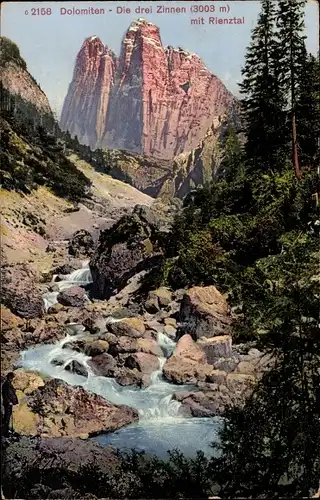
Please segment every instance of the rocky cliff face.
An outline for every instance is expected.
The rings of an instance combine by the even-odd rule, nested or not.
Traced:
[[[19,96],[22,100],[26,101],[36,108],[37,112],[53,120],[53,114],[47,97],[30,73],[28,72],[26,63],[22,58],[18,47],[15,43],[5,37],[0,37],[0,49],[1,53],[0,60],[1,82],[4,88],[9,91],[12,96]],[[5,102],[3,104],[5,108]]]
[[[109,173],[115,178],[128,183],[143,192],[153,197],[157,197],[167,201],[175,197],[182,198],[197,186],[206,184],[214,179],[218,172],[224,155],[222,140],[231,122],[238,131],[241,127],[236,110],[235,113],[215,118],[202,138],[194,148],[175,156],[170,160],[166,160],[148,157],[122,150],[108,150],[108,161]]]
[[[173,161],[173,171],[170,180],[162,185],[159,195],[163,197],[170,193],[171,196],[182,198],[197,186],[205,184],[213,180],[219,170],[223,156],[223,151],[221,145],[221,140],[228,127],[228,120],[225,116],[221,123],[213,122],[207,131],[204,137],[199,142],[196,147],[189,151],[180,154],[175,157]]]
[[[98,38],[87,39],[77,57],[73,79],[64,103],[61,119],[61,128],[69,130],[71,134],[77,134],[82,141],[95,146],[122,149],[162,159],[169,159],[178,154],[195,148],[207,131],[213,120],[226,113],[234,106],[235,99],[219,79],[208,70],[198,55],[187,52],[180,48],[164,47],[161,40],[159,28],[145,20],[139,19],[131,24],[122,42],[121,52],[118,62]],[[108,60],[103,67],[100,60]]]
[[[77,56],[72,80],[64,104],[61,116],[61,124],[63,129],[70,130],[72,134],[77,135],[80,141],[92,147],[96,145],[103,133],[105,128],[105,117],[107,113],[110,91],[114,83],[115,72],[116,68],[116,59],[114,53],[105,46],[98,37],[93,36],[85,40]]]

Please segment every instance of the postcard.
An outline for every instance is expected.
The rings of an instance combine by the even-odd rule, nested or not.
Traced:
[[[319,4],[316,0],[119,0],[111,1],[82,1],[2,2],[1,11],[1,393],[2,498],[86,498],[90,499],[203,498],[315,498],[320,496],[320,451],[319,212],[320,119]]]

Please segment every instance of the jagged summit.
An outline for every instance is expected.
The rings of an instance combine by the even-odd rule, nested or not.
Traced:
[[[159,27],[143,18],[138,18],[131,23],[123,37],[119,59],[107,48],[102,52],[101,46],[105,47],[99,39],[89,38],[84,50],[82,46],[76,60],[74,76],[64,103],[60,124],[63,129],[77,135],[79,140],[93,147],[107,147],[113,149],[120,149],[168,160],[181,153],[195,148],[217,116],[225,114],[234,104],[235,99],[222,83],[206,66],[199,56],[180,47],[164,46],[161,39]]]
[[[143,18],[139,18],[133,21],[132,22],[129,27],[128,30],[132,30],[141,28],[143,26],[152,26],[157,27],[154,24]]]
[[[80,50],[77,57],[81,58],[85,60],[87,58],[81,53],[87,51],[87,55],[90,59],[94,59],[97,56],[105,57],[106,56],[111,56],[112,58],[116,58],[115,52],[101,41],[101,39],[96,35],[92,35],[94,36],[87,37],[84,41]]]

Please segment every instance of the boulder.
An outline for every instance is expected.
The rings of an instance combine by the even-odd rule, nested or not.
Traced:
[[[255,381],[254,377],[247,375],[237,375],[220,372],[219,375],[216,370],[215,382],[198,382],[199,391],[195,392],[182,391],[173,394],[173,399],[181,402],[180,414],[185,416],[204,417],[212,417],[216,415],[222,416],[228,407],[238,407],[243,405],[247,396],[249,395]],[[212,375],[212,380],[215,378]]]
[[[98,339],[101,340],[103,340],[109,343],[109,345],[117,344],[121,337],[120,338],[110,332],[104,332],[106,333],[101,333],[98,335]]]
[[[91,368],[95,375],[100,376],[110,377],[114,377],[117,370],[117,365],[115,359],[109,354],[105,353],[93,357],[92,359],[88,361],[88,366]]]
[[[252,375],[256,373],[257,371],[256,366],[252,363],[249,361],[240,361],[240,363],[236,366],[235,371],[235,373],[240,373],[248,375]]]
[[[207,359],[206,360],[206,355],[198,345],[197,343],[193,341],[192,337],[190,335],[186,334],[178,341],[176,347],[174,355],[177,357],[185,358],[199,363],[206,363]]]
[[[129,337],[136,338],[142,337],[145,332],[145,328],[144,324],[142,320],[138,318],[125,318],[121,320],[121,321],[109,324],[108,328],[110,332],[117,336],[125,336]]]
[[[158,357],[162,357],[163,355],[162,349],[160,347],[156,341],[156,340],[151,339],[147,338],[140,338],[138,339],[137,340],[137,350],[142,352],[145,353],[153,355]]]
[[[67,342],[62,345],[62,349],[69,349],[73,350],[77,352],[83,352],[84,354],[85,344],[84,340],[77,340],[72,342]]]
[[[65,370],[76,374],[81,376],[86,377],[88,376],[88,372],[84,365],[79,362],[76,360],[72,360],[65,366]]]
[[[198,339],[203,336],[209,338],[216,336],[222,336],[230,334],[232,321],[227,302],[223,295],[213,286],[205,287],[194,287],[187,291],[182,300],[180,310],[180,318],[184,325],[184,331],[191,334],[194,338]]]
[[[207,375],[206,380],[207,382],[216,384],[220,385],[225,384],[226,379],[227,375],[227,372],[222,371],[224,370],[220,370],[214,369],[216,370],[213,370]]]
[[[84,440],[80,438],[61,437],[44,439],[37,437],[16,436],[9,440],[5,449],[5,459],[3,465],[2,487],[5,498],[60,498],[85,499],[87,491],[88,470],[101,474],[113,474],[118,467],[120,461],[112,447],[102,447],[92,440]],[[29,481],[32,474],[33,480]]]
[[[110,346],[108,352],[113,356],[117,356],[120,354],[137,352],[138,348],[137,339],[125,336],[120,336],[122,337],[116,338],[116,343],[110,343]]]
[[[58,379],[54,379],[46,382],[43,386],[36,389],[31,394],[25,395],[18,406],[14,407],[13,414],[14,430],[20,434],[25,435],[35,435],[49,437],[68,436],[72,437],[97,435],[104,432],[113,431],[138,420],[138,415],[137,411],[124,405],[113,405],[102,397],[88,392],[81,387],[73,387]]]
[[[149,292],[148,297],[145,303],[145,307],[147,311],[151,313],[155,313],[162,308],[167,308],[172,301],[172,294],[168,288],[164,287],[160,287],[159,289],[153,290]]]
[[[93,279],[92,292],[92,297],[100,299],[108,299],[116,291],[118,292],[123,289],[131,278],[138,273],[151,269],[154,265],[158,265],[163,259],[162,252],[158,242],[158,230],[153,216],[147,207],[135,209],[130,215],[125,215],[109,229],[101,231],[98,244],[90,262],[90,267]]]
[[[173,393],[173,399],[181,402],[181,407],[179,411],[180,414],[185,416],[202,417],[212,417],[223,414],[225,407],[224,405],[217,389],[213,390],[211,389],[209,384],[206,384],[206,388],[201,391],[193,392]]]
[[[39,322],[36,328],[32,334],[32,338],[34,343],[53,343],[64,338],[67,332],[66,328],[62,325],[48,321],[41,320],[43,321]]]
[[[60,292],[57,298],[58,302],[63,305],[66,306],[77,307],[81,307],[85,305],[87,301],[87,298],[84,289],[78,286],[73,286],[69,288]]]
[[[65,309],[63,308],[66,307],[59,303],[58,303],[49,307],[47,311],[48,314],[57,314],[61,312],[61,311]]]
[[[158,299],[159,306],[162,308],[167,308],[171,303],[173,299],[171,291],[167,288],[165,287],[161,287],[153,291],[153,292]]]
[[[194,361],[184,358],[179,357],[172,355],[165,363],[163,369],[163,374],[165,378],[171,382],[178,384],[195,384],[199,381],[205,381],[208,375],[212,371],[212,367],[210,365],[198,363]]]
[[[116,376],[116,380],[119,385],[123,386],[127,386],[134,385],[140,388],[144,388],[150,386],[151,379],[150,374],[144,374],[137,369],[138,368],[131,369],[127,367],[123,367],[118,370]]]
[[[163,330],[166,335],[171,338],[174,339],[176,338],[177,329],[173,326],[169,324],[166,324]]]
[[[163,369],[163,374],[165,378],[172,382],[180,384],[187,383],[195,383],[199,380],[205,381],[207,376],[212,370],[212,366],[208,365],[206,361],[206,355],[193,340],[190,335],[184,335],[177,343],[174,353],[165,363]]]
[[[44,305],[41,291],[36,284],[37,282],[37,278],[34,272],[26,265],[15,264],[14,267],[9,265],[2,265],[0,271],[1,293],[1,301],[10,311],[16,315],[26,319],[38,318],[44,316]]]
[[[228,334],[224,336],[219,336],[208,338],[202,337],[197,341],[197,345],[205,352],[208,363],[213,365],[219,358],[228,358],[232,357],[232,338]]]
[[[128,281],[124,288],[123,288],[109,299],[109,303],[113,303],[124,307],[129,306],[131,310],[133,307],[132,299],[141,287],[143,282],[143,278],[147,273],[146,271],[142,271],[136,274],[131,278]]]
[[[193,395],[195,393],[192,391],[179,391],[174,393],[173,394],[173,400],[175,400],[181,402],[186,399]]]
[[[148,328],[153,331],[158,333],[163,332],[164,327],[163,326],[159,321],[153,319],[151,320],[147,320],[145,323]]]
[[[251,388],[257,380],[256,377],[251,374],[229,373],[226,378],[226,386],[232,393],[236,393],[236,392],[248,394]]]
[[[1,374],[4,375],[9,371],[13,371],[17,364],[20,358],[20,354],[19,350],[14,348],[13,347],[13,350],[11,345],[3,345],[2,342],[2,334],[0,334],[1,342]]]
[[[14,388],[21,393],[28,394],[32,393],[36,389],[44,385],[44,381],[37,373],[26,371],[23,369],[18,369],[14,371],[14,377],[12,383]]]
[[[160,367],[159,361],[157,357],[153,355],[142,352],[138,352],[129,355],[125,361],[125,366],[131,369],[136,369],[144,374],[150,374],[159,369]]]
[[[224,371],[228,373],[233,372],[235,369],[237,365],[237,360],[233,358],[221,358],[216,361],[215,361],[213,366],[214,366],[215,369]]]
[[[65,276],[72,273],[72,272],[76,270],[76,267],[69,264],[64,264],[54,268],[52,271],[52,275],[61,275]]]
[[[95,334],[107,332],[105,319],[102,317],[94,319],[94,318],[90,316],[91,317],[86,317],[82,322],[82,324],[85,328],[90,334],[94,335]]]
[[[2,304],[1,303],[0,308],[1,333],[4,334],[8,331],[14,330],[14,329],[18,328],[22,328],[25,324],[25,320],[22,318],[14,314],[6,307]]]
[[[158,219],[159,214],[151,209],[151,208],[145,205],[139,205],[139,204],[134,207],[132,214],[138,216],[140,220],[152,230],[158,230],[159,228],[159,223],[160,223]]]
[[[176,329],[177,327],[177,320],[175,318],[171,317],[168,317],[164,318],[164,324],[167,325],[171,326]]]
[[[213,417],[219,414],[219,405],[213,401],[212,401],[203,394],[202,395],[203,397],[201,401],[197,401],[193,398],[200,393],[194,393],[194,397],[186,398],[183,402],[183,409],[189,408],[188,409],[192,417]]]
[[[94,247],[94,242],[91,234],[86,230],[82,229],[75,232],[69,242],[68,250],[69,254],[75,257],[85,256],[89,256],[93,253]]]
[[[108,351],[109,345],[107,341],[98,339],[97,341],[86,343],[84,348],[84,352],[87,356],[94,357],[102,354]]]
[[[275,361],[275,357],[272,357],[272,354],[268,353],[267,353],[260,357],[259,359],[257,367],[257,371],[260,373],[262,373],[267,370],[268,370],[274,365]]]
[[[160,308],[157,296],[151,292],[149,292],[148,296],[144,304],[145,309],[148,313],[153,314],[158,313],[156,312],[160,311]]]

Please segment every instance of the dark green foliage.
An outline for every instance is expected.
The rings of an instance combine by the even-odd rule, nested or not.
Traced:
[[[314,204],[312,196],[317,187],[317,177],[315,172],[306,173],[301,182],[295,180],[291,168],[288,168],[281,173],[247,175],[245,179],[241,175],[232,182],[227,183],[223,180],[216,182],[214,186],[203,188],[189,196],[185,201],[185,208],[176,218],[172,231],[174,237],[168,238],[166,252],[170,270],[163,278],[171,286],[189,286],[203,284],[214,284],[224,290],[228,288],[233,295],[235,283],[240,279],[242,268],[252,265],[259,259],[281,252],[282,246],[281,239],[282,235],[293,230],[302,230],[314,215]]]
[[[275,363],[263,377],[243,408],[229,408],[221,435],[220,458],[211,460],[212,476],[220,486],[220,497],[286,497],[307,496],[318,488],[320,473],[319,445],[320,439],[320,414],[319,403],[320,381],[319,276],[319,211],[315,195],[319,189],[317,170],[319,125],[319,63],[306,53],[302,33],[303,22],[302,9],[304,2],[284,0],[277,3],[268,1],[262,2],[262,12],[247,56],[242,89],[244,95],[243,108],[246,119],[247,142],[244,156],[231,129],[224,143],[226,151],[221,174],[214,184],[194,191],[185,198],[183,211],[176,218],[166,249],[166,258],[161,270],[162,282],[172,287],[212,284],[228,295],[229,304],[241,313],[234,324],[234,342],[255,341],[256,346],[272,355]],[[292,111],[295,115],[302,172],[301,181],[295,177],[291,160]],[[279,32],[274,30],[277,19]]]
[[[76,201],[81,199],[87,195],[90,186],[90,182],[61,151],[58,150],[56,139],[40,128],[33,133],[27,133],[19,129],[19,125],[15,123],[11,125],[6,121],[1,118],[1,128],[2,138],[0,155],[1,159],[2,186],[6,189],[14,189],[28,193],[33,189],[40,185],[45,185],[52,189],[55,194],[68,199]]]
[[[297,126],[298,146],[302,169],[316,167],[320,162],[320,154],[318,141],[320,136],[320,59],[308,54],[304,48],[301,55],[302,62],[301,67],[301,73],[299,76],[299,84],[297,92],[296,114],[297,120]]]
[[[77,136],[71,137],[69,131],[62,131],[58,126],[55,132],[56,137],[60,139],[64,145],[65,151],[73,152],[77,154],[80,158],[88,163],[92,166],[98,171],[105,173],[109,173],[111,166],[108,150],[97,149],[93,151],[89,146],[79,143]]]
[[[39,488],[41,488],[41,498],[54,498],[54,491],[67,489],[70,493],[70,498],[82,498],[90,494],[91,498],[118,499],[153,499],[174,498],[178,499],[197,498],[206,498],[215,491],[215,487],[210,478],[210,460],[205,458],[200,451],[194,459],[188,459],[184,457],[178,451],[172,451],[168,461],[163,460],[133,451],[129,453],[118,453],[116,458],[110,464],[95,462],[91,462],[81,467],[77,472],[64,468],[60,468],[55,465],[42,467],[30,467],[21,475],[16,485],[5,480],[4,492],[12,498],[39,498]]]
[[[87,178],[68,158],[69,153],[75,153],[82,159],[86,161],[98,170],[108,171],[107,159],[106,154],[99,150],[93,151],[87,146],[79,144],[76,138],[72,139],[69,133],[62,133],[52,115],[43,114],[31,103],[26,101],[17,95],[11,95],[0,81],[0,86],[2,117],[1,125],[2,145],[0,153],[1,157],[1,164],[2,186],[7,189],[16,189],[26,193],[40,185],[45,185],[49,187],[58,195],[74,201],[79,200],[87,195],[91,183]]]
[[[306,56],[305,40],[304,9],[307,0],[280,0],[277,18],[277,47],[276,56],[279,67],[279,83],[284,94],[287,98],[286,113],[286,128],[289,132],[288,137],[288,147],[292,154],[291,158],[296,177],[301,179],[301,170],[298,147],[299,139],[297,135],[297,109],[300,86],[302,82],[300,77],[306,69]]]
[[[38,127],[41,126],[49,132],[54,133],[57,126],[52,114],[40,113],[38,109],[30,102],[23,99],[18,95],[12,95],[3,85],[0,80],[1,115],[1,116],[15,127],[18,127],[17,131],[25,135],[35,135]]]
[[[284,161],[286,152],[285,148],[286,142],[285,115],[284,110],[285,98],[278,78],[279,70],[276,51],[277,47],[274,24],[276,16],[276,2],[272,0],[262,0],[261,11],[257,24],[252,33],[251,43],[247,51],[245,64],[242,70],[243,79],[240,85],[240,89],[243,96],[242,103],[242,109],[247,141],[246,143],[247,167],[253,170],[262,168],[266,171],[273,169],[281,169]]]
[[[24,69],[28,68],[24,60],[20,55],[20,51],[17,45],[9,39],[5,37],[0,37],[0,69],[10,62],[12,62]]]
[[[194,283],[205,285],[218,281],[226,271],[226,262],[227,258],[220,247],[212,242],[211,233],[207,230],[202,231],[198,231],[194,234],[189,230],[185,236],[183,245],[178,254],[178,258],[174,262],[172,266],[168,271],[167,281],[175,287],[184,287]]]
[[[320,462],[318,445],[320,438],[319,403],[317,393],[320,386],[320,345],[319,312],[319,259],[318,238],[313,234],[294,233],[283,236],[283,254],[256,263],[255,267],[247,270],[242,287],[248,291],[243,294],[243,310],[246,329],[260,328],[260,343],[276,356],[276,364],[272,370],[266,373],[247,402],[243,410],[230,410],[226,415],[228,419],[222,434],[221,458],[213,461],[220,472],[216,478],[222,486],[223,496],[267,496],[302,497],[317,489],[320,472]]]
[[[74,153],[98,170],[109,171],[107,154],[99,150],[93,151],[87,146],[79,144],[77,138],[71,138],[70,134],[61,131],[52,114],[42,113],[31,103],[23,99],[18,95],[13,95],[0,83],[1,111],[1,131],[2,141],[0,153],[2,186],[6,189],[15,189],[27,193],[38,186],[43,185],[50,187],[55,194],[77,202],[88,195],[91,182],[68,158],[69,153]],[[19,50],[17,46],[8,39],[1,38],[3,65],[12,60],[18,64]],[[26,70],[26,65],[21,58],[21,67]]]
[[[305,42],[306,36],[304,33],[305,26],[304,21],[304,8],[306,4],[306,0],[279,0],[279,5],[276,18],[277,32],[277,44],[275,55],[278,59],[279,75],[279,81],[283,92],[288,98],[287,104],[289,110],[296,109],[296,101],[300,86],[302,83],[301,76],[306,64],[306,55]],[[291,116],[289,112],[289,121]]]
[[[228,182],[233,181],[235,177],[241,176],[241,170],[244,171],[244,165],[240,168],[243,163],[245,158],[241,144],[235,128],[233,125],[230,125],[225,136],[221,139],[221,145],[223,152],[223,159],[221,164],[219,170],[217,177],[223,178]]]

